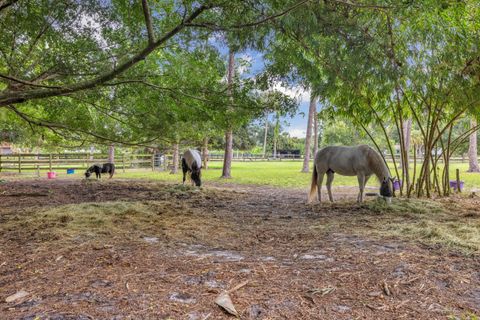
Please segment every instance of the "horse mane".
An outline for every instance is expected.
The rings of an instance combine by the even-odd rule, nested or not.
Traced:
[[[385,178],[389,178],[390,177],[390,173],[388,168],[385,163],[383,157],[377,152],[370,147],[368,147],[367,152],[367,160],[369,164],[370,167],[380,182]]]

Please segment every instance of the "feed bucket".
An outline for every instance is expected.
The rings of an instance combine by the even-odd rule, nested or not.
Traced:
[[[395,180],[393,183],[393,187],[395,191],[400,190],[402,183],[402,181],[400,180]]]
[[[56,177],[56,172],[47,172],[47,175],[48,179],[55,179]]]
[[[451,180],[450,183],[450,187],[456,190],[457,188],[457,181],[455,180]],[[460,181],[460,190],[463,190],[464,185],[464,181]]]
[[[71,168],[69,169],[67,169],[67,174],[74,174],[75,172],[75,170]]]

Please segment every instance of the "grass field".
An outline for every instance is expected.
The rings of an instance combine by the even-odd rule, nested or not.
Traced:
[[[209,170],[202,170],[202,177],[204,181],[223,182],[257,185],[267,185],[279,187],[294,188],[308,188],[311,180],[311,173],[300,173],[302,163],[297,161],[269,162],[234,162],[232,165],[232,179],[225,180],[220,178],[221,174],[222,162],[216,161],[209,164]],[[152,171],[148,169],[136,170],[127,170],[124,174],[121,169],[117,169],[116,177],[127,179],[149,179],[173,182],[181,182],[182,178],[181,167],[178,174],[174,175],[168,172],[158,171]],[[456,167],[460,169],[461,178],[465,183],[466,190],[473,190],[480,189],[480,173],[467,173],[468,163],[460,163],[451,165],[451,178],[453,181]],[[357,177],[348,177],[336,175],[333,184],[336,186],[357,186]],[[78,171],[69,177],[83,178],[83,171]],[[377,183],[373,177],[367,185],[376,187]],[[57,172],[59,177],[67,177],[66,172],[61,171]],[[41,176],[45,177],[46,173],[42,171]],[[23,175],[20,177],[27,177],[31,175]]]
[[[260,185],[268,185],[280,187],[295,188],[308,188],[311,180],[311,173],[304,173],[300,172],[302,162],[285,161],[283,162],[234,162],[232,166],[232,179],[227,181],[234,183]],[[181,169],[179,175],[173,175],[168,172],[130,171],[121,174],[122,177],[128,178],[157,179],[164,181],[181,181]],[[454,174],[456,168],[459,168],[461,173],[461,180],[465,181],[465,185],[466,189],[473,189],[480,188],[480,173],[467,173],[468,164],[454,164],[451,169]],[[221,182],[226,180],[220,178],[222,166],[222,162],[211,162],[208,170],[202,171],[202,176],[205,181],[212,181]],[[358,182],[356,177],[348,177],[339,175],[335,175],[334,186],[356,186]],[[374,186],[378,185],[375,179],[371,178],[367,185]]]

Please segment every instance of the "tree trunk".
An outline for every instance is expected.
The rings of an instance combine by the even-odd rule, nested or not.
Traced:
[[[227,129],[225,133],[225,149],[223,167],[222,174],[221,178],[231,178],[231,166],[233,155],[233,134],[232,125],[230,122]],[[231,103],[233,103],[233,87],[234,65],[234,52],[230,49],[229,53],[228,70],[227,78],[228,92],[230,99]],[[227,112],[232,108],[230,107]]]
[[[203,140],[202,159],[203,157],[203,169],[206,170],[208,169],[208,156],[209,158],[208,144],[209,138],[207,137],[206,136]]]
[[[172,168],[170,173],[172,174],[176,174],[178,172],[179,160],[179,144],[177,143],[176,142],[173,146],[172,166]]]
[[[266,157],[267,138],[268,132],[268,113],[265,119],[265,129],[264,134],[263,151],[263,156]]]
[[[225,152],[223,166],[222,174],[221,178],[231,178],[231,166],[233,155],[233,135],[231,130],[225,133]]]
[[[477,132],[476,130],[470,134],[469,141],[468,158],[469,156],[469,168],[467,172],[480,172],[480,168],[478,162],[477,141]],[[476,120],[472,118],[470,122],[470,128],[474,128],[477,124]]]
[[[276,159],[277,157],[277,153],[278,139],[280,127],[280,116],[278,112],[276,112],[275,119],[274,137],[273,146],[273,158]]]
[[[312,129],[313,115],[315,111],[316,102],[316,98],[312,94],[310,98],[310,104],[309,109],[307,126],[305,144],[305,153],[303,165],[301,172],[309,172],[310,150]]]
[[[405,146],[405,151],[406,155],[405,156],[407,160],[407,161],[406,165],[409,166],[409,153],[411,142],[411,134],[412,120],[410,117],[409,119],[404,121],[403,126],[403,134]],[[402,169],[403,167],[403,160],[402,163]]]
[[[314,142],[313,149],[313,156],[314,158],[318,150],[319,135],[318,130],[318,117],[316,105],[315,104],[315,108],[313,118],[313,129],[314,139],[313,144]]]
[[[114,158],[114,146],[112,143],[109,147],[108,162],[110,163],[114,163],[115,159]]]

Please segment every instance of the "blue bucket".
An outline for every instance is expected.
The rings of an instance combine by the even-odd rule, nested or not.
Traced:
[[[75,170],[73,169],[67,169],[67,174],[74,174],[75,172]]]

